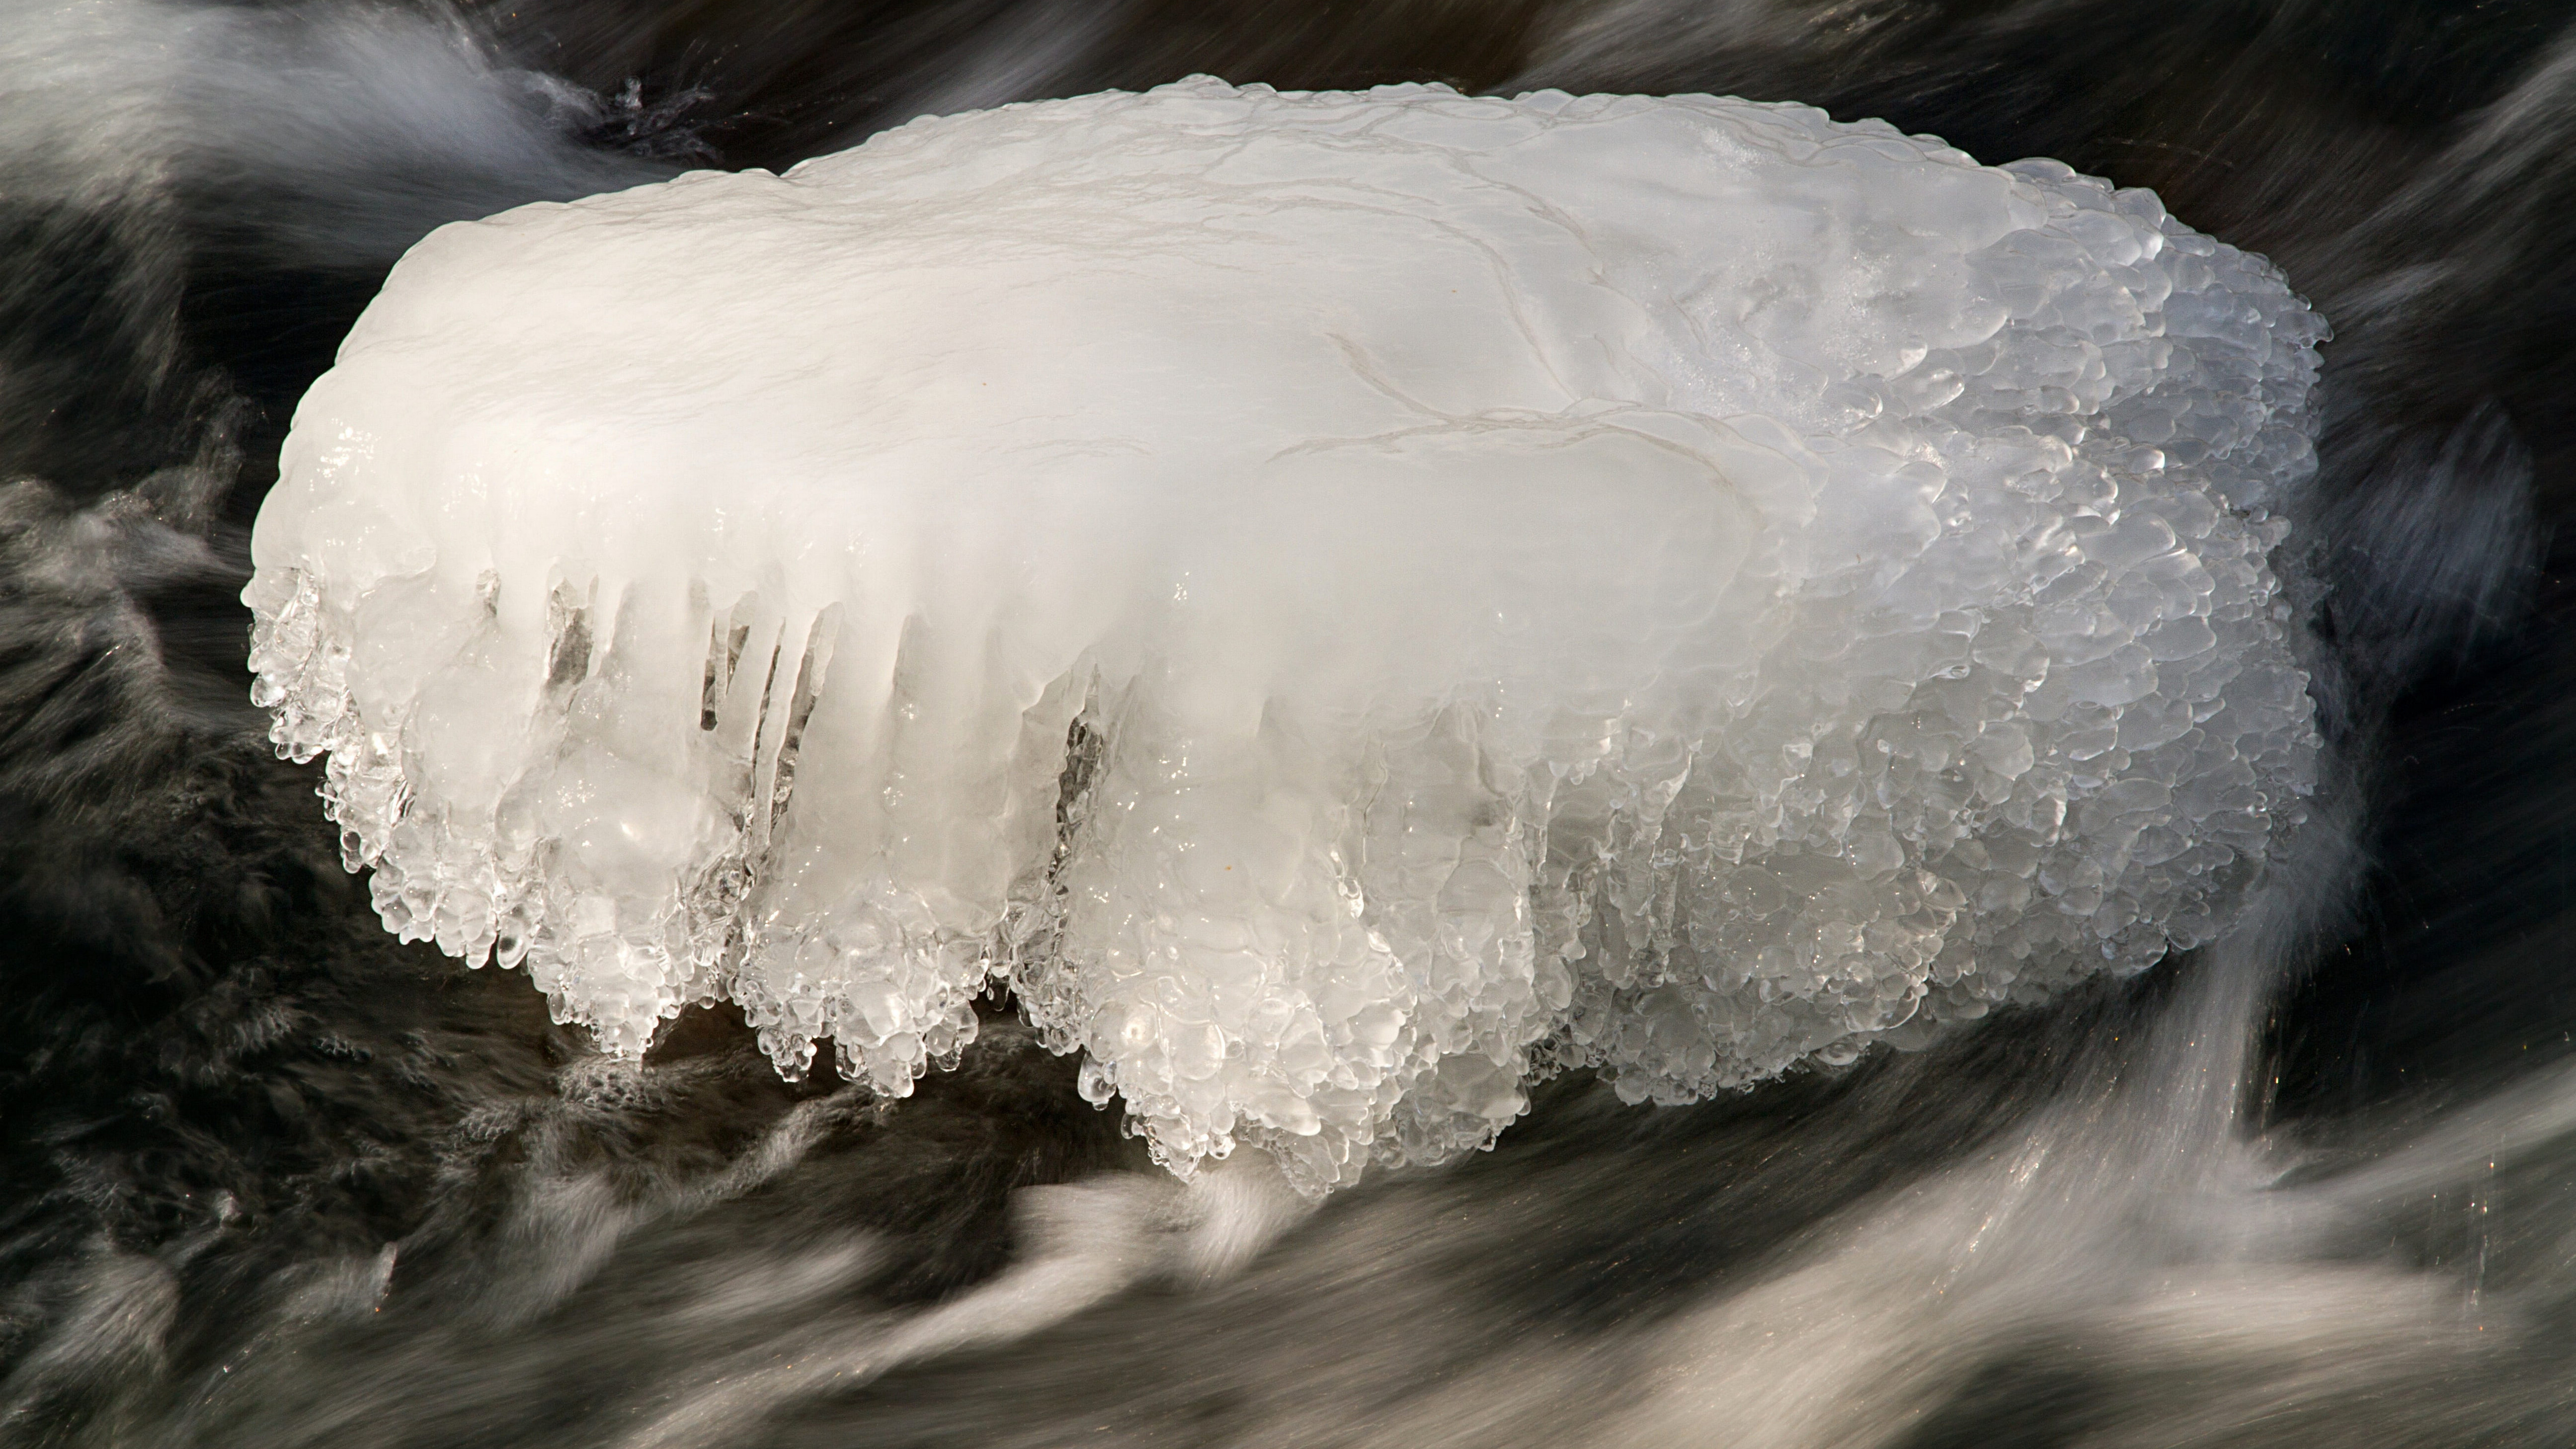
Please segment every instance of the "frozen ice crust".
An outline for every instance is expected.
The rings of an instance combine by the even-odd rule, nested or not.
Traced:
[[[1311,1193],[1353,1180],[1371,1159],[1431,1163],[1490,1144],[1544,1072],[1597,1067],[1627,1099],[1681,1102],[2156,960],[2219,934],[2312,789],[2317,745],[2295,623],[2268,560],[2287,532],[2272,510],[2314,467],[2307,403],[2324,326],[2267,262],[2190,231],[2155,201],[2038,160],[1997,169],[1882,124],[1714,97],[1463,97],[1435,85],[1296,95],[1203,80],[917,122],[780,175],[713,173],[441,228],[406,255],[299,410],[255,537],[256,690],[282,754],[328,757],[324,799],[389,928],[473,961],[516,965],[608,1051],[635,1055],[684,1004],[736,1001],[791,1076],[829,1039],[841,1070],[896,1096],[974,1036],[974,999],[996,981],[1175,1172],[1253,1144]]]

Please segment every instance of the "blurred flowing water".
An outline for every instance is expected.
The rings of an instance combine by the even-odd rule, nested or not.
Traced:
[[[1732,1444],[1750,1446],[2561,1445],[2576,1437],[2576,998],[2564,960],[2576,893],[2576,604],[2563,563],[2576,443],[2576,28],[2554,3],[2283,0],[1391,0],[1365,7],[1280,0],[528,0],[472,6],[0,0],[0,1187],[0,1443],[38,1445]],[[2300,526],[2327,655],[2316,689],[2335,755],[2331,799],[2246,929],[2142,977],[1690,1109],[1630,1108],[1583,1078],[1556,1081],[1496,1151],[1447,1171],[1380,1175],[1311,1213],[1236,1172],[1173,1184],[1001,1010],[960,1069],[893,1103],[829,1079],[782,1083],[733,1019],[685,1016],[638,1071],[550,1023],[527,981],[393,943],[339,868],[306,771],[270,756],[243,677],[245,541],[290,410],[400,250],[439,222],[715,166],[783,166],[920,115],[1200,73],[1298,88],[1440,78],[1465,89],[1717,91],[1885,117],[1997,161],[2043,154],[2160,194],[2192,224],[2274,257],[2331,319],[2322,479]]]

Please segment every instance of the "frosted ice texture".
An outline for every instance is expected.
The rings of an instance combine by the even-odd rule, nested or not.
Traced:
[[[733,999],[791,1074],[829,1037],[843,1068],[896,1095],[966,1043],[993,978],[1177,1172],[1255,1143],[1308,1191],[1490,1144],[1540,1072],[1597,1065],[1627,1098],[1679,1102],[2209,940],[2311,788],[2316,745],[2294,626],[2266,560],[2286,531],[2267,511],[2313,466],[2307,400],[2323,326],[2268,265],[2051,161],[1996,168],[1881,124],[1711,97],[1462,97],[1437,86],[1301,96],[1201,81],[918,122],[785,174],[709,174],[443,228],[408,254],[301,407],[255,537],[256,685],[283,753],[329,753],[325,798],[388,926],[471,960],[524,965],[564,1019],[633,1054],[685,1003]]]

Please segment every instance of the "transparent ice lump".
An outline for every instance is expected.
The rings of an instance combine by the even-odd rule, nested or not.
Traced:
[[[842,1071],[894,1096],[962,1049],[995,982],[1176,1173],[1258,1146],[1305,1192],[1489,1146],[1546,1073],[1594,1067],[1628,1100],[1681,1103],[2192,948],[2221,932],[2312,791],[2317,746],[2296,624],[2273,568],[2283,500],[2314,468],[2308,398],[2324,326],[2269,265],[2052,161],[1988,168],[1937,142],[1799,107],[1700,97],[1463,97],[1435,85],[1293,95],[1206,81],[916,122],[782,175],[712,173],[443,228],[411,250],[301,406],[255,536],[256,690],[282,754],[328,757],[324,798],[390,929],[527,971],[565,1020],[630,1056],[686,1004],[735,1001],[791,1076],[829,1040]]]

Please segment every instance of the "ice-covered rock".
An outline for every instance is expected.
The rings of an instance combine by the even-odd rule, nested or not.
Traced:
[[[993,977],[1177,1171],[1257,1143],[1309,1191],[1350,1180],[1371,1157],[1430,1162],[1492,1141],[1540,1071],[1597,1065],[1631,1098],[1678,1102],[2210,939],[2310,790],[2315,744],[2294,624],[2266,560],[2286,530],[2268,511],[2312,465],[2306,403],[2323,326],[2268,265],[2053,162],[1987,169],[1939,143],[1797,107],[1695,97],[1466,98],[1435,86],[1296,96],[1205,81],[918,122],[785,174],[709,174],[443,228],[409,253],[302,405],[256,535],[254,664],[282,752],[329,755],[326,799],[388,925],[472,960],[524,964],[563,1017],[630,1054],[686,1002],[733,999],[790,1073],[829,1037],[847,1070],[894,1094],[964,1044]]]

